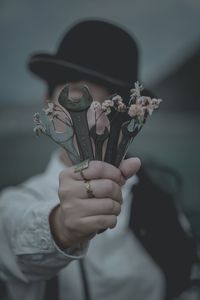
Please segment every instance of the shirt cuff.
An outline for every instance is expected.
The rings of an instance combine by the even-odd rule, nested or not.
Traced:
[[[52,210],[58,204],[52,201],[50,202],[41,203],[30,207],[24,214],[18,227],[13,238],[13,243],[14,251],[16,255],[39,254],[45,253],[49,254],[57,252],[59,256],[75,258],[82,258],[85,254],[88,248],[88,243],[78,245],[77,247],[66,249],[65,251],[61,250],[55,242],[52,236],[49,223],[49,216]]]
[[[84,257],[87,251],[89,246],[89,242],[81,243],[75,247],[71,247],[64,250],[60,249],[59,247],[54,240],[52,236],[52,243],[53,243],[55,248],[58,252],[64,256],[69,257],[75,259],[80,259]]]

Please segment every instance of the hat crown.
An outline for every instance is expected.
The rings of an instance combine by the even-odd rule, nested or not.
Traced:
[[[103,21],[83,21],[71,28],[64,37],[61,42],[57,52],[57,57],[98,72],[132,84],[137,78],[138,64],[138,51],[136,43],[129,34],[117,26]]]
[[[118,93],[122,89],[126,90],[131,88],[133,84],[138,78],[138,51],[136,43],[134,40],[126,31],[119,27],[106,21],[94,20],[87,20],[74,25],[64,36],[59,45],[57,52],[53,55],[45,53],[39,53],[32,56],[28,65],[31,71],[52,85],[77,80],[87,80],[102,84]]]

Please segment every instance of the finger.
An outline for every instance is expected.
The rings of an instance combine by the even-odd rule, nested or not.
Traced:
[[[130,159],[123,160],[120,165],[119,168],[125,179],[127,179],[132,176],[136,174],[140,168],[141,166],[141,162],[139,158],[128,158]]]
[[[85,179],[89,180],[92,179],[101,179],[105,178],[110,179],[117,183],[121,185],[121,182],[124,180],[121,173],[119,169],[112,165],[108,163],[101,161],[90,161],[89,163],[89,167],[86,169],[82,171],[84,175]],[[72,166],[73,167],[67,168],[69,175],[73,178],[77,180],[83,180],[83,178],[80,172],[74,172],[74,167]]]
[[[113,215],[99,215],[97,216],[92,216],[81,218],[79,221],[78,226],[82,232],[88,234],[99,231],[100,230],[109,228],[111,229],[115,227],[117,223],[117,216]]]
[[[80,185],[79,188],[79,196],[84,199],[86,198],[90,198],[90,196],[88,192],[88,187],[87,189],[86,184],[88,185],[89,183],[90,190],[96,199],[97,198],[110,198],[120,203],[122,203],[122,196],[121,187],[115,182],[109,179],[99,179],[95,180],[91,180],[86,183],[87,182],[81,181],[77,181],[77,186],[81,184],[82,188],[81,192],[80,189]]]
[[[91,194],[93,199],[94,198],[110,198],[120,203],[120,204],[123,202],[122,195],[121,187],[116,183],[113,181],[109,179],[102,179],[90,180],[86,182],[82,180],[74,180],[70,178],[69,178],[64,181],[60,184],[58,191],[59,198],[63,200],[65,200],[74,199],[80,198],[81,199],[91,198]]]
[[[71,204],[64,204],[63,207],[64,211],[69,215],[74,217],[75,218],[79,218],[91,216],[104,215],[114,215],[118,216],[120,214],[121,210],[121,205],[117,202],[109,198],[98,199],[94,198],[89,198],[91,199],[74,199],[73,201],[73,205]]]

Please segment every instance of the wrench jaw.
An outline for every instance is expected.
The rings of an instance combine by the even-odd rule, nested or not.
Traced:
[[[80,98],[76,99],[70,98],[69,92],[70,90],[70,86],[68,83],[62,90],[59,96],[58,101],[60,105],[70,112],[79,112],[83,111],[88,110],[93,100],[88,88],[86,85],[80,86],[79,85],[79,90],[82,94],[82,96]]]
[[[106,126],[102,134],[97,134],[96,125],[94,125],[90,130],[90,134],[92,138],[94,145],[94,150],[95,154],[94,156],[95,160],[100,160],[100,161],[104,160],[103,155],[104,144],[108,138],[109,136],[109,131],[107,127]]]
[[[60,105],[66,109],[67,109],[66,106],[66,99],[68,99],[69,89],[69,85],[66,85],[62,90],[60,94],[59,95],[58,101]],[[73,103],[71,100],[71,105],[73,105]]]

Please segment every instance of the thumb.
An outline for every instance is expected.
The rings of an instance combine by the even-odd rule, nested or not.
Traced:
[[[119,167],[120,170],[125,179],[125,180],[134,175],[135,175],[140,168],[141,164],[141,162],[139,158],[129,158],[127,159],[122,161]]]

